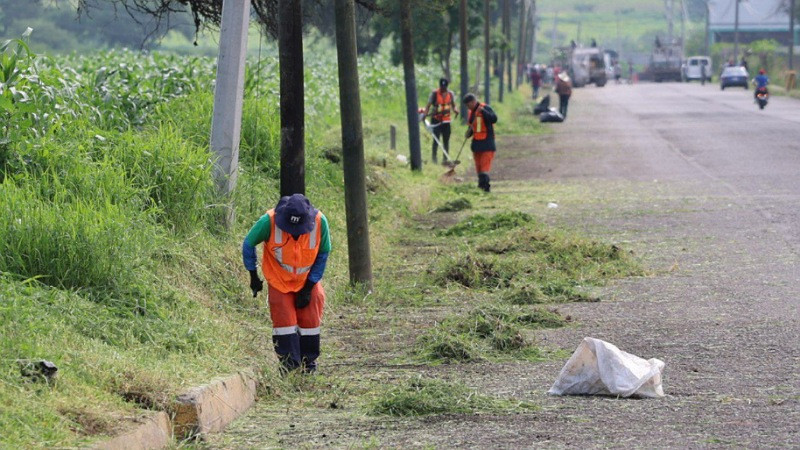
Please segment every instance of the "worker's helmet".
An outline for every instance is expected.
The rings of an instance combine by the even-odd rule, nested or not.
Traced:
[[[443,77],[439,79],[439,86],[442,88],[447,88],[449,84],[449,80],[447,78]]]
[[[764,75],[765,74],[765,70],[763,68],[759,70],[759,73],[760,75]]]

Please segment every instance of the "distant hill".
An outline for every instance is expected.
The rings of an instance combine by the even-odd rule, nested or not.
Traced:
[[[556,45],[566,45],[572,40],[587,46],[593,37],[601,47],[621,50],[624,53],[648,53],[657,34],[664,39],[667,35],[668,26],[665,17],[664,0],[538,0],[537,5],[540,21],[540,30],[538,34],[540,54],[546,53],[552,45],[554,22],[556,26]],[[689,0],[686,5],[690,20],[687,24],[687,37],[693,31],[703,30],[703,4],[696,0]],[[680,36],[680,0],[674,0],[674,32],[676,37]]]

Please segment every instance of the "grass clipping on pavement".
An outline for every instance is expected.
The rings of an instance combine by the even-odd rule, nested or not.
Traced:
[[[529,402],[524,402],[478,394],[466,387],[439,380],[424,378],[420,376],[404,382],[393,388],[389,389],[372,402],[369,412],[374,415],[385,415],[401,417],[441,414],[512,413],[535,410],[536,406]]]

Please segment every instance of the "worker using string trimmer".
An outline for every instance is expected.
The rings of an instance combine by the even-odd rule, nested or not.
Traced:
[[[464,96],[463,101],[466,105],[468,109],[468,123],[469,127],[466,133],[467,138],[472,137],[471,148],[478,178],[478,187],[490,193],[490,179],[489,175],[493,158],[496,150],[494,130],[494,125],[498,119],[496,114],[490,106],[479,102],[474,94],[469,93]]]
[[[262,270],[268,284],[268,301],[273,327],[273,344],[283,369],[287,371],[298,369],[308,372],[315,372],[317,359],[320,353],[320,327],[326,296],[320,281],[324,273],[331,246],[328,222],[325,216],[302,194],[281,197],[276,207],[266,212],[251,229],[244,240],[242,249],[244,265],[250,274],[250,285],[254,298],[263,288],[263,284],[256,271],[256,246],[263,241]]]
[[[425,116],[432,116],[431,124],[433,131],[435,137],[441,139],[444,148],[443,157],[443,162],[447,162],[449,153],[449,142],[451,131],[451,113],[458,115],[458,111],[454,102],[454,93],[447,89],[449,83],[446,78],[440,78],[439,83],[439,88],[432,92],[425,108]],[[437,139],[434,139],[432,146],[432,161],[437,164]]]

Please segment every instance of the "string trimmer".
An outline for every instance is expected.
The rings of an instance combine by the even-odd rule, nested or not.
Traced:
[[[450,177],[456,175],[455,169],[461,162],[459,158],[464,148],[467,141],[468,141],[470,136],[465,136],[464,140],[455,159],[456,160],[452,160],[448,161],[443,165],[449,166],[449,170],[443,174],[443,177]]]

